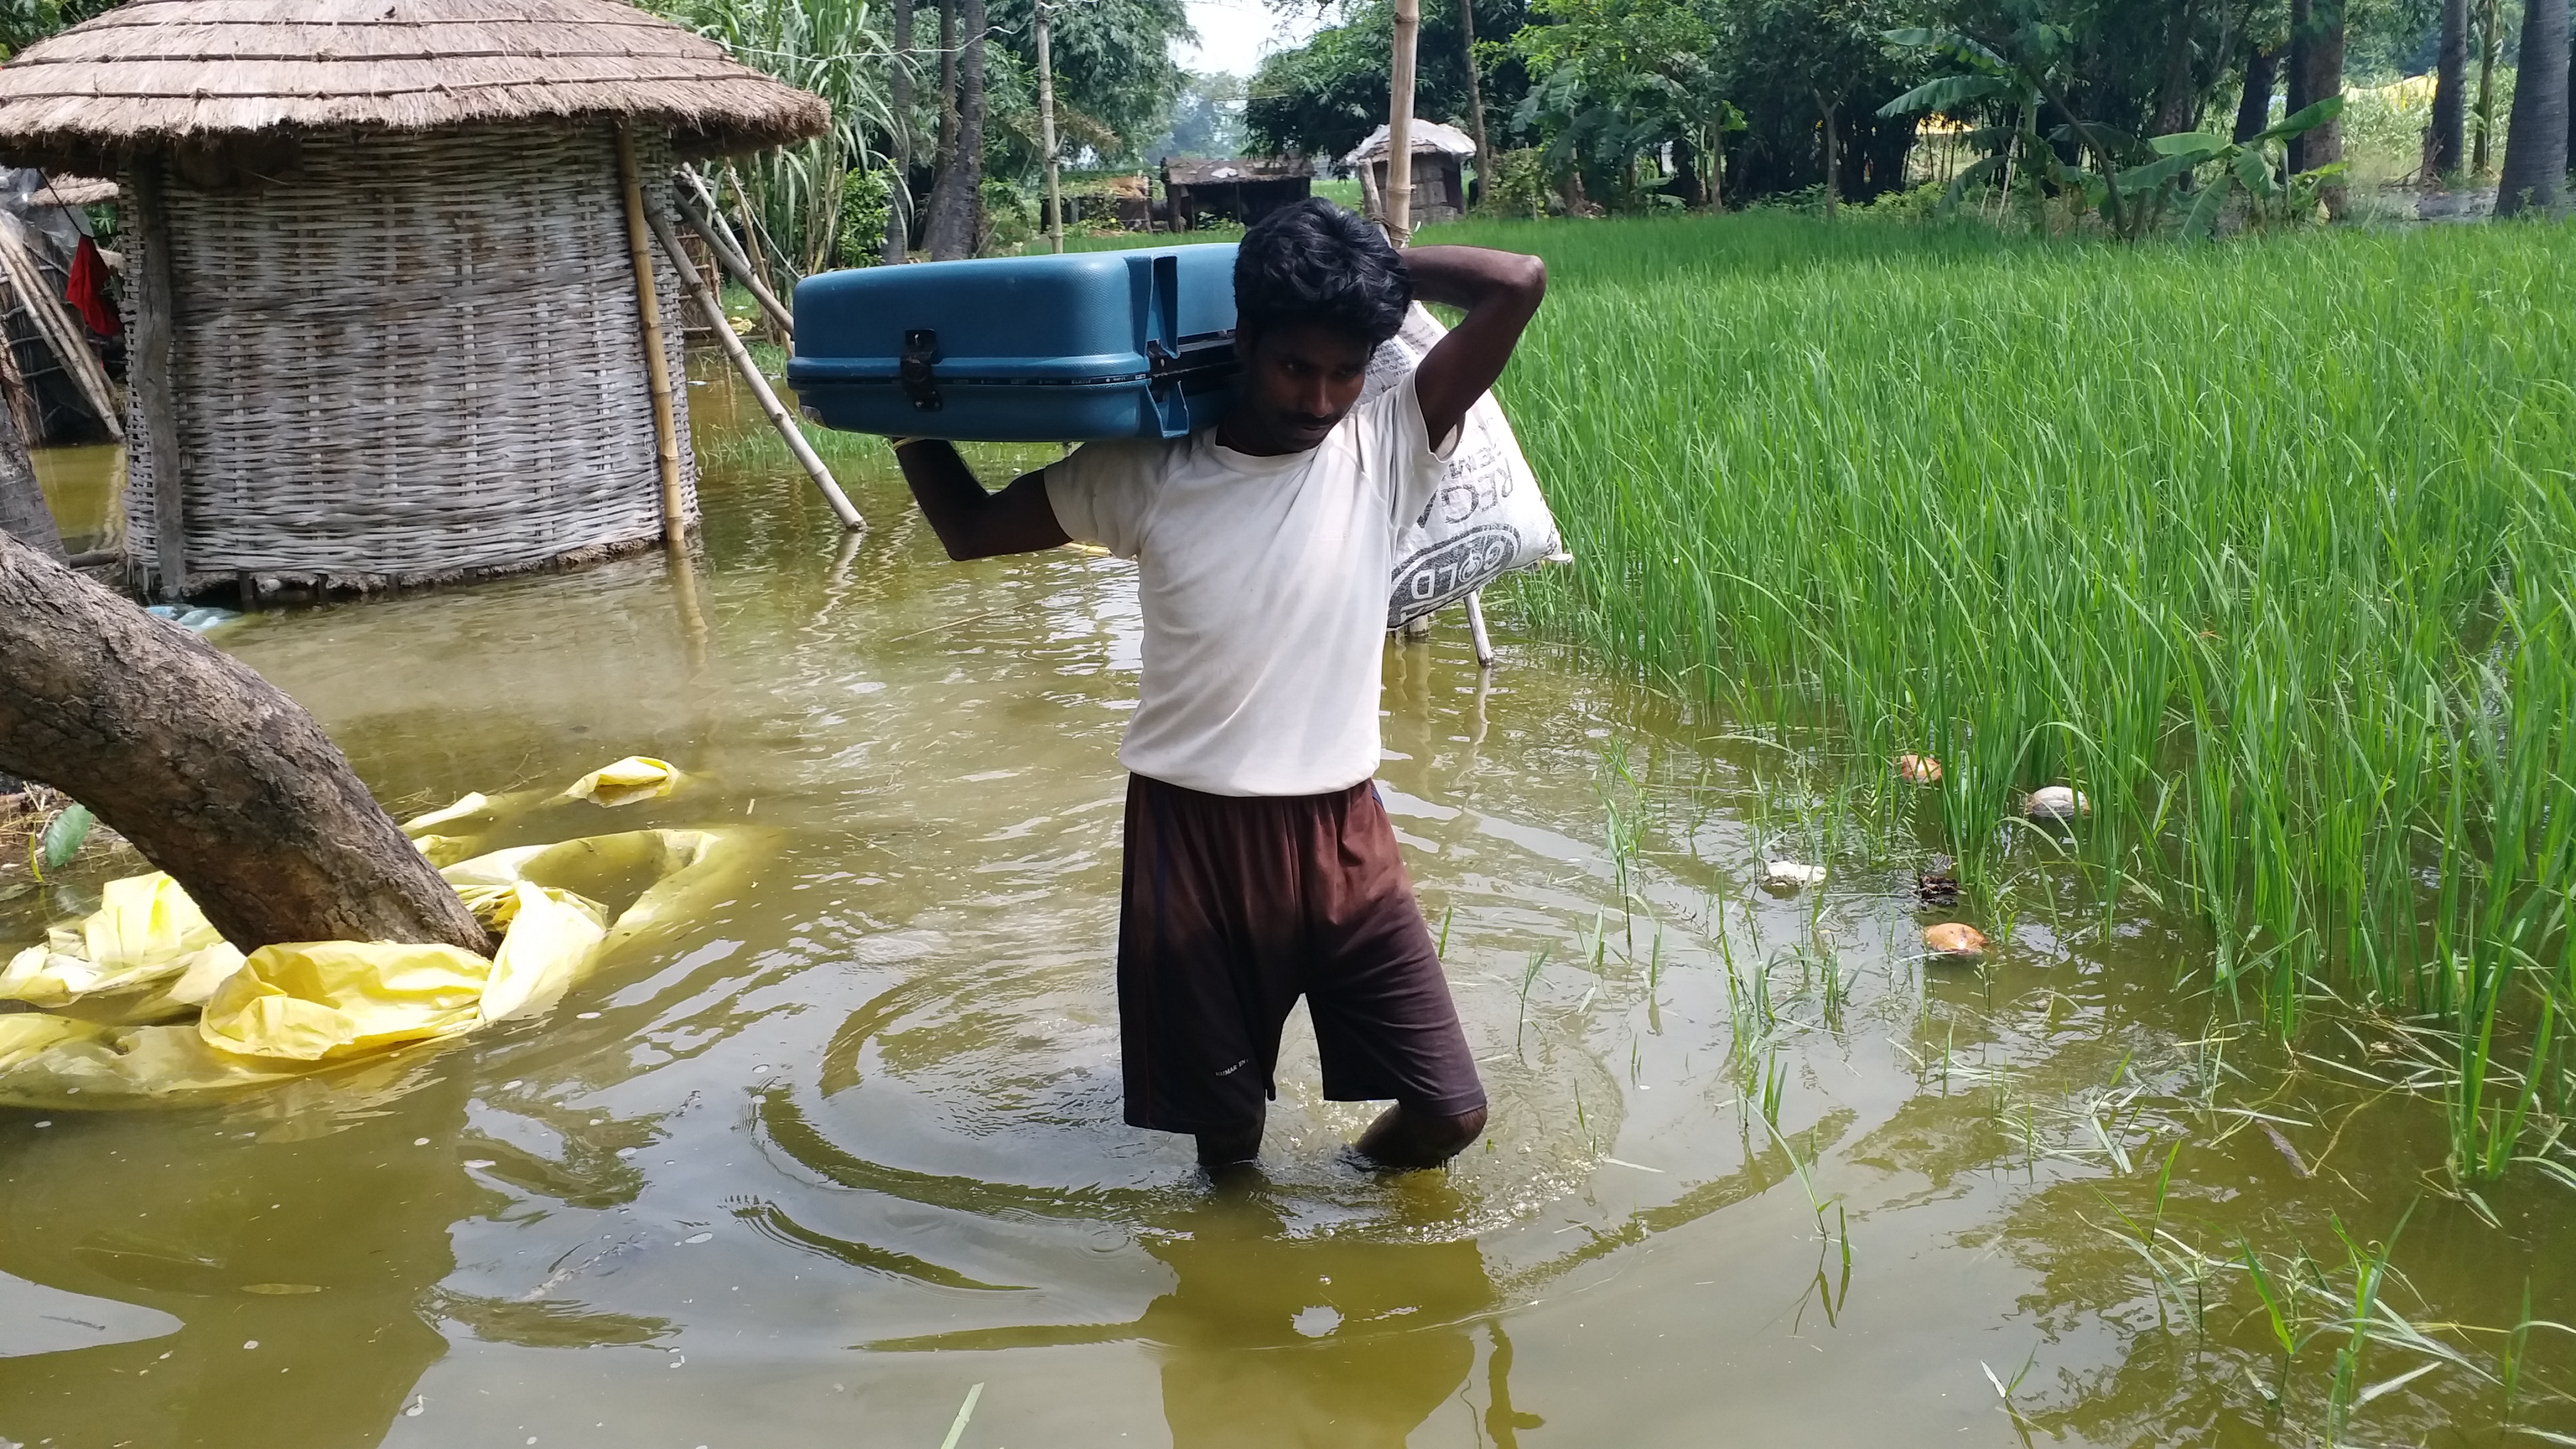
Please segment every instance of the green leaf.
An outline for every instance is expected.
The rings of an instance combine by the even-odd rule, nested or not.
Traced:
[[[2182,234],[2186,240],[2201,240],[2211,235],[2218,219],[2223,213],[2226,200],[2232,188],[2230,179],[2224,174],[2201,190],[2183,223]]]
[[[42,833],[38,848],[42,871],[57,870],[68,863],[86,841],[95,818],[89,808],[76,803],[59,812],[50,820]]]
[[[1955,211],[1968,188],[1997,173],[2003,166],[2005,158],[2002,154],[1987,156],[1961,170],[1956,176],[1945,194],[1941,206],[1945,213]]]
[[[2236,176],[2251,194],[2260,198],[2269,198],[2277,192],[2269,158],[2252,149],[2238,154],[2233,167]]]
[[[2338,95],[2325,98],[2289,116],[2260,135],[2257,140],[2287,139],[2304,133],[2338,116],[2345,107],[2344,97]]]
[[[1937,78],[1899,96],[1880,108],[1876,114],[1885,118],[1924,112],[1949,110],[1967,101],[1999,94],[2008,89],[2006,81],[1996,77],[1980,75],[1962,75]]]
[[[2153,137],[2148,144],[2162,156],[2192,155],[2205,158],[2227,150],[2229,143],[2214,135],[2202,132],[2185,132]]]
[[[2149,190],[2162,186],[2193,170],[2203,158],[2199,154],[2167,154],[2156,161],[2122,171],[2119,175],[2119,184],[2124,194]]]

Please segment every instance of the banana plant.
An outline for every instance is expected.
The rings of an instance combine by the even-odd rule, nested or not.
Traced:
[[[2177,133],[2153,138],[2149,143],[2159,158],[2126,172],[2122,184],[2141,195],[2171,197],[2186,179],[2214,167],[2195,195],[2181,227],[2186,240],[2211,236],[2230,199],[2241,191],[2258,223],[2266,219],[2286,220],[2313,206],[2319,185],[2342,171],[2342,162],[2283,178],[2280,161],[2289,140],[2334,119],[2345,105],[2342,95],[2323,98],[2241,144],[2208,132]]]

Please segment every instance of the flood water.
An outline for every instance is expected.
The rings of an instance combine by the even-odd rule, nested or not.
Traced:
[[[1211,1187],[1184,1141],[1121,1125],[1112,975],[1123,782],[1114,751],[1135,691],[1138,628],[1130,567],[1083,551],[951,565],[886,473],[842,468],[875,531],[849,547],[800,478],[754,438],[710,466],[704,553],[684,589],[661,557],[375,603],[255,615],[213,637],[312,708],[396,813],[573,776],[631,752],[679,764],[692,788],[616,812],[565,805],[505,825],[492,846],[657,825],[739,830],[751,868],[676,940],[612,960],[546,1018],[223,1105],[111,1114],[0,1111],[0,1440],[62,1446],[942,1446],[1006,1446],[2322,1443],[2342,1346],[2327,1299],[2355,1276],[2335,1229],[2394,1243],[2382,1303],[2469,1361],[2370,1343],[2343,1398],[2436,1363],[2358,1407],[2344,1442],[2487,1444],[2505,1417],[2569,1433],[2566,1335],[2530,1332],[2514,1408],[2486,1378],[2501,1353],[2521,1315],[2568,1316],[2567,1194],[2523,1174],[2466,1201],[2445,1189],[2439,1105],[2297,1059],[2198,989],[2207,943],[2135,905],[2106,916],[2034,845],[2006,907],[1959,911],[1999,942],[1984,968],[1922,960],[1914,833],[1894,787],[1836,793],[1828,741],[1765,737],[1639,689],[1503,622],[1501,667],[1480,676],[1456,619],[1386,654],[1384,789],[1495,1104],[1490,1134],[1447,1172],[1380,1177],[1341,1155],[1372,1107],[1321,1102],[1304,1018],[1293,1023],[1259,1179]],[[2286,1368],[2237,1251],[2316,1282]],[[1766,855],[1827,863],[1825,884],[1778,896],[1758,884]],[[43,913],[34,897],[2,906],[0,944],[35,938]],[[693,395],[703,448],[724,441],[722,380]],[[2363,1027],[2344,1060],[2399,1059]]]

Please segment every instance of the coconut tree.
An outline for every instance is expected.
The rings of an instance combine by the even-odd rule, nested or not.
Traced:
[[[2517,79],[2495,212],[2501,218],[2529,213],[2549,216],[2559,210],[2566,180],[2569,139],[2569,70],[2556,59],[2569,53],[2569,0],[2528,0],[2521,37],[2522,64]]]
[[[2424,167],[2428,180],[2460,171],[2466,162],[2465,101],[2469,15],[2468,0],[2443,0],[2432,114]]]
[[[928,204],[925,243],[934,261],[971,257],[976,249],[981,213],[981,196],[986,124],[986,31],[988,27],[985,0],[951,0],[943,5],[943,31],[948,31],[950,13],[955,13],[954,40],[943,47],[952,51],[955,77],[953,138],[944,150]]]

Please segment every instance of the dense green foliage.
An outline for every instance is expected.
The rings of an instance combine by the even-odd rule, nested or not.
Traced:
[[[2576,880],[2576,405],[2576,345],[2559,321],[2576,303],[2576,250],[2556,227],[2321,233],[2215,250],[2015,242],[1978,228],[1826,224],[1771,214],[1590,225],[1480,223],[1439,236],[1536,251],[1550,259],[1553,292],[1502,391],[1579,562],[1515,590],[1528,620],[1750,717],[1821,723],[1854,742],[1868,771],[1898,751],[1930,750],[1948,769],[1928,803],[1944,844],[1992,887],[2011,851],[2051,847],[2017,818],[2021,793],[2051,782],[2077,785],[2095,808],[2064,845],[2088,864],[2106,904],[2139,893],[2195,912],[2222,987],[2248,983],[2286,1019],[2315,982],[2458,1018],[2576,971],[2565,909]]]

